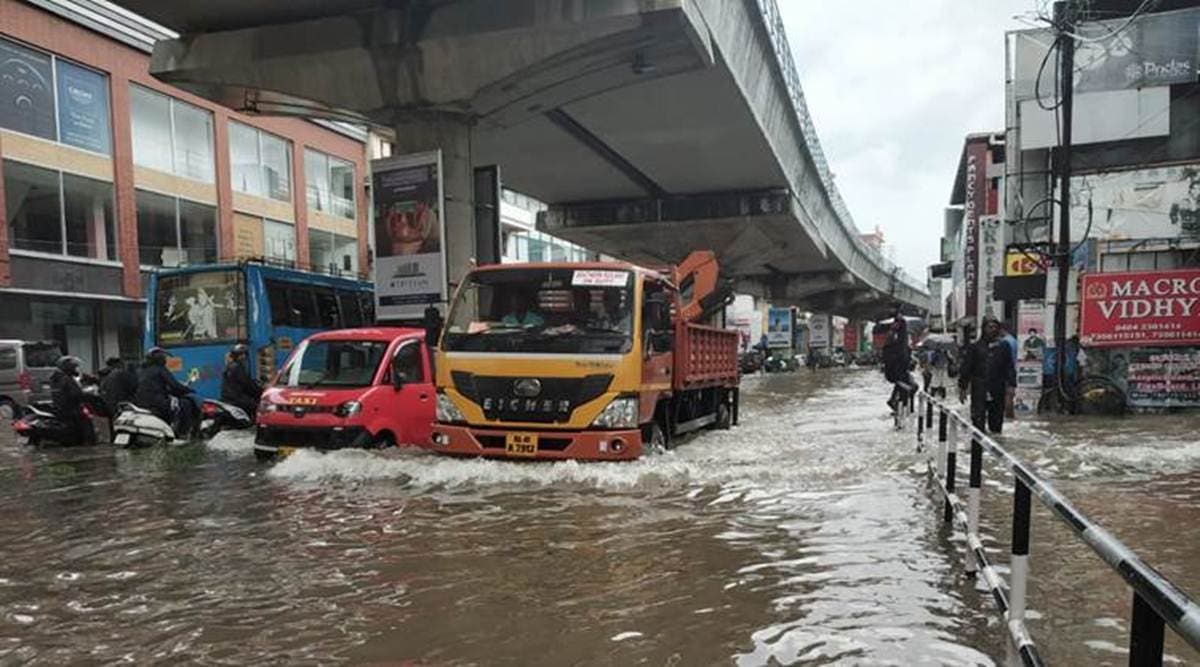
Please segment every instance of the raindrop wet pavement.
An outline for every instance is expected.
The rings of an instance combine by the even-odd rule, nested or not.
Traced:
[[[962,575],[962,533],[946,529],[912,431],[895,432],[884,404],[888,390],[875,370],[846,370],[744,378],[742,425],[731,431],[701,433],[670,453],[627,464],[524,463],[447,459],[421,451],[301,453],[271,467],[254,461],[249,434],[222,434],[207,445],[168,451],[22,450],[6,432],[0,442],[0,663],[151,661],[322,663],[693,665],[724,664],[1004,664],[1005,638],[989,596]],[[1020,421],[1007,427],[1003,442],[1047,476],[1074,502],[1187,592],[1200,589],[1200,443],[1193,416]],[[1130,595],[1113,572],[1035,502],[1029,628],[1047,661],[1062,664],[1124,664]],[[989,468],[984,494],[985,543],[1003,569],[1009,542],[1010,481]],[[1167,651],[1177,664],[1200,663],[1200,656],[1168,633]]]

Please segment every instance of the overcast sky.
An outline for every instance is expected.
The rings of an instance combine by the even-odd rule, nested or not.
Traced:
[[[1011,18],[1040,4],[1034,0],[778,0],[815,125],[839,188],[859,228],[865,232],[879,225],[897,260],[910,274],[924,280],[927,266],[938,261],[943,208],[947,205],[964,137],[969,132],[1004,130],[1004,31],[1027,27]]]

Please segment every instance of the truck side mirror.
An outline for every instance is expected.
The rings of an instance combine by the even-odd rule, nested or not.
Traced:
[[[394,366],[393,365],[391,377],[394,389],[400,389],[406,384],[408,380],[406,372]]]

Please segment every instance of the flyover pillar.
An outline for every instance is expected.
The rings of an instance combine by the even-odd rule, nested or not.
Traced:
[[[444,203],[443,215],[445,235],[442,241],[446,258],[450,297],[465,275],[476,252],[476,235],[474,219],[474,184],[471,142],[471,123],[467,118],[449,114],[430,114],[401,119],[393,123],[395,155],[441,150]]]

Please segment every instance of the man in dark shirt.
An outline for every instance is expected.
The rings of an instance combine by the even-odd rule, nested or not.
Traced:
[[[882,351],[883,368],[886,380],[894,385],[893,391],[888,401],[889,407],[895,410],[899,404],[906,402],[912,385],[911,370],[911,353],[907,322],[898,306],[894,311],[893,318]]]
[[[968,389],[970,393],[972,422],[976,428],[1000,434],[1005,416],[1005,403],[1008,390],[1016,386],[1015,366],[1011,346],[1003,340],[999,321],[989,316],[984,320],[979,339],[965,346],[959,370],[960,401],[965,401]]]
[[[223,373],[221,389],[221,400],[239,407],[253,419],[262,393],[262,387],[250,374],[248,366],[248,347],[244,344],[239,343],[232,348],[229,355],[229,361]]]
[[[103,374],[100,384],[100,393],[111,417],[115,417],[118,411],[118,407],[121,403],[133,402],[137,388],[137,375],[136,370],[132,364],[122,365],[119,359],[109,359],[107,372]]]
[[[81,361],[78,357],[66,356],[57,361],[57,367],[50,377],[51,397],[55,412],[59,419],[67,426],[69,442],[60,443],[70,445],[78,444],[89,445],[95,444],[95,433],[90,419],[84,410],[83,400],[84,394],[78,379]]]
[[[134,403],[140,407],[149,410],[172,426],[177,436],[188,437],[197,424],[195,403],[190,399],[195,390],[179,382],[166,367],[166,361],[169,355],[163,348],[155,347],[148,352],[146,361],[138,376],[137,386]],[[177,398],[178,408],[173,407],[171,397]]]

